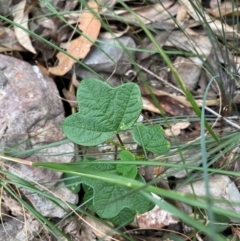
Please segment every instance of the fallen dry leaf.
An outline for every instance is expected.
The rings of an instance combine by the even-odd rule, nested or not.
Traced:
[[[175,98],[170,97],[172,96],[166,95],[164,96],[156,96],[157,99],[161,108],[163,111],[164,112],[174,116],[177,116],[190,115],[194,114],[193,110],[189,107],[183,104]],[[152,100],[151,95],[143,95],[144,98],[150,100],[148,101],[154,105],[154,101]],[[143,109],[146,109],[145,103],[144,102],[146,101],[143,101]],[[159,111],[156,113],[160,113]]]
[[[191,105],[190,103],[185,96],[180,96],[168,93],[169,92],[162,91],[155,88],[151,87],[151,92],[156,96],[163,97],[167,96],[173,99],[178,102],[182,105],[187,107],[191,107]],[[140,86],[140,87],[142,94],[142,96],[144,96],[147,98],[142,98],[143,100],[143,108],[147,110],[152,111],[156,113],[159,113],[159,109],[155,106],[153,104],[151,96],[150,98],[146,96],[150,96],[150,94],[147,88],[143,85]],[[206,100],[205,105],[208,106],[219,106],[220,101],[218,100],[220,99],[214,99],[210,100]],[[195,100],[198,105],[201,106],[202,106],[203,100]]]
[[[203,23],[207,22],[208,26],[210,27],[212,31],[219,35],[221,35],[225,37],[227,35],[231,36],[234,31],[235,33],[235,30],[233,28],[217,19],[214,19],[209,16],[207,12],[202,12],[201,7],[195,4],[195,6],[188,0],[180,0],[179,2],[193,18],[197,21],[201,23]],[[197,10],[196,12],[196,7],[199,7],[199,12]],[[198,13],[201,12],[203,13],[200,14]]]
[[[177,12],[176,19],[177,21],[180,25],[181,26],[188,17],[188,14],[186,10],[183,6],[180,5]],[[177,24],[176,25],[177,27]]]
[[[110,39],[117,38],[122,36],[128,32],[130,28],[129,25],[122,31],[119,31],[115,29],[117,28],[110,30],[112,31],[100,33],[100,37],[106,39]],[[110,26],[109,26],[110,28],[112,27]]]
[[[233,2],[225,2],[221,4],[219,8],[219,6],[217,6],[213,9],[206,9],[206,11],[215,17],[221,17],[227,15],[238,15],[239,17],[240,12],[239,7],[233,5]]]
[[[152,5],[143,6],[135,8],[132,8],[133,13],[127,10],[119,10],[112,12],[113,16],[117,15],[124,19],[126,21],[130,21],[136,24],[136,20],[141,23],[144,24],[148,24],[154,22],[161,22],[164,20],[169,18],[169,14],[168,9],[173,5],[175,1],[171,0],[169,0],[169,1],[161,3],[157,3]]]
[[[173,46],[194,53],[202,55],[203,59],[207,58],[211,52],[212,48],[212,44],[208,37],[209,36],[199,35],[188,35],[180,30],[178,30],[171,32],[171,33],[168,37],[167,41],[164,44],[164,46],[171,47]]]
[[[190,123],[188,122],[178,122],[180,123],[173,124],[171,127],[171,129],[167,129],[165,130],[165,134],[167,137],[176,136],[180,135],[182,129],[184,129],[190,126]]]
[[[167,41],[169,37],[170,33],[169,31],[162,31],[160,35],[156,35],[155,38],[155,39],[159,44],[160,46],[164,46],[164,45]],[[155,53],[152,51],[140,51],[142,52],[137,52],[137,59],[139,60],[143,60],[149,57]],[[156,52],[156,45],[155,47],[154,43],[151,42],[145,46],[144,47],[149,50],[155,50]]]
[[[11,51],[26,51],[19,43],[16,37],[16,35],[14,31],[13,31],[8,27],[0,27],[0,52]]]
[[[32,45],[29,35],[24,29],[28,30],[28,15],[24,13],[25,6],[27,1],[25,0],[24,0],[19,3],[13,6],[12,10],[13,18],[13,22],[14,22],[24,28],[25,29],[20,28],[14,24],[14,30],[17,38],[20,44],[26,49],[35,54],[36,54],[36,51]]]
[[[18,202],[9,195],[8,193],[4,192],[4,195],[2,195],[2,199],[5,201],[3,203],[5,208],[9,209],[11,212],[11,214],[17,217],[17,216],[21,216],[25,215],[29,216],[29,214],[27,213],[24,214],[24,210],[20,203]]]
[[[117,1],[115,0],[97,0],[97,2],[99,5],[100,7],[101,5],[101,13],[102,13],[106,12],[110,10],[111,11],[115,5]]]
[[[72,93],[66,89],[64,88],[62,89],[63,95],[65,99],[69,104],[71,107],[78,107],[77,100],[76,101],[76,96]]]
[[[112,240],[112,236],[117,234],[118,233],[114,232],[112,228],[109,228],[113,225],[109,222],[106,223],[108,223],[110,227],[107,226],[102,223],[95,220],[90,217],[87,216],[83,219],[85,219],[85,224],[89,225],[88,226],[88,229],[92,230],[92,231],[96,237],[105,241],[110,241]]]
[[[67,51],[73,58],[69,57],[65,53],[59,52],[57,55],[59,62],[56,67],[49,68],[49,72],[55,75],[59,75],[59,76],[63,75],[68,72],[76,61],[72,58],[78,59],[82,59],[86,57],[90,50],[91,45],[92,46],[99,34],[101,26],[99,19],[97,18],[98,14],[98,7],[97,3],[93,2],[89,2],[88,5],[89,9],[79,16],[78,22],[79,22],[78,28],[82,31],[83,35],[71,41],[70,41],[68,46]]]

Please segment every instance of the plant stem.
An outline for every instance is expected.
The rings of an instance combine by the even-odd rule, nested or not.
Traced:
[[[122,147],[124,147],[124,145],[121,139],[119,134],[116,134],[117,137]]]

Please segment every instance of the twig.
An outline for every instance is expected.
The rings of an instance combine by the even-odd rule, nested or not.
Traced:
[[[167,81],[160,77],[155,74],[149,70],[138,64],[136,64],[138,67],[151,75],[157,79],[161,81],[165,84],[171,87],[179,92],[184,95],[186,94],[180,89],[170,83],[167,82]]]
[[[169,83],[165,80],[155,74],[149,70],[138,64],[137,65],[138,67],[151,75],[157,79],[161,81],[167,85],[178,91],[178,92],[182,94],[186,97],[186,94],[180,89]],[[210,112],[218,118],[221,118],[230,125],[236,128],[236,129],[240,129],[240,126],[228,119],[229,118],[224,117],[211,109],[209,107],[205,106],[204,107],[199,103],[196,102],[199,107],[203,107],[206,110]]]

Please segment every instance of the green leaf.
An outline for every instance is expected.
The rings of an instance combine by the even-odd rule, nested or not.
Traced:
[[[109,183],[86,177],[82,177],[83,187],[85,191],[84,201],[91,200],[85,204],[100,217],[106,219],[112,219],[121,214],[127,216],[130,221],[138,213],[143,213],[149,211],[154,206],[151,201],[145,198],[140,192],[136,190],[136,192],[129,188],[125,186],[119,185],[113,183]],[[116,169],[116,165],[106,163],[106,164],[101,163],[101,164],[96,163],[80,162],[78,167],[82,169],[105,171],[107,176],[109,172],[117,175]],[[136,178],[139,181],[144,182],[144,179],[138,174]],[[131,212],[132,217],[124,212],[124,210],[130,214]],[[77,165],[75,169],[77,170]]]
[[[136,176],[138,172],[137,170],[137,166],[135,164],[131,165],[127,164],[117,164],[117,169],[116,167],[117,172],[122,174],[123,176],[128,177],[134,179]],[[122,151],[121,151],[119,155],[121,160],[124,162],[125,161],[135,161],[135,156],[130,152],[126,150]]]
[[[93,212],[94,212],[93,203],[93,199],[94,193],[92,187],[85,185],[83,185],[83,190],[84,188],[85,193],[83,198],[84,202],[89,210]]]
[[[220,233],[224,231],[229,227],[231,222],[229,218],[221,214],[214,213],[214,223],[208,223],[207,226],[211,226],[213,230],[217,233]]]
[[[108,221],[109,221],[117,226],[121,226],[125,225],[124,226],[130,223],[132,223],[136,214],[135,212],[127,208],[122,209],[119,213],[119,214],[112,218],[108,219]]]
[[[80,192],[82,181],[81,177],[75,174],[69,173],[64,173],[63,176],[65,186],[74,193],[76,193],[76,194]],[[93,161],[97,159],[93,157],[88,157],[88,158],[83,160],[82,163],[84,163],[88,161]]]
[[[68,173],[64,173],[63,176],[65,186],[69,189],[74,193],[78,194],[81,188],[81,177]]]
[[[123,208],[115,217],[106,219],[108,220],[112,223],[118,226],[126,225],[132,222],[133,221],[136,214],[136,212],[127,208]],[[91,187],[84,185],[85,194],[84,197],[84,202],[90,211],[95,212],[93,205],[93,197],[94,195],[93,190]]]
[[[141,112],[142,106],[141,96],[139,86],[133,83],[128,83],[116,88],[112,87],[106,83],[95,79],[89,78],[83,80],[79,86],[77,92],[77,98],[80,110],[79,112],[68,117],[64,121],[62,125],[64,132],[69,139],[78,144],[86,146],[90,146],[97,145],[105,141],[120,131],[128,129],[135,123]]]
[[[146,199],[138,190],[134,191],[130,188],[112,183],[110,183],[87,177],[81,177],[74,175],[69,174],[69,177],[75,178],[79,185],[82,183],[85,192],[84,197],[84,202],[88,208],[102,218],[110,220],[116,224],[120,225],[128,221],[131,222],[134,218],[137,213],[143,213],[148,211],[154,206],[150,200]],[[114,164],[104,163],[100,163],[93,161],[84,160],[75,165],[76,172],[78,168],[91,170],[104,171],[108,176],[108,172],[109,173],[117,175],[117,168],[118,164]],[[135,179],[142,182],[145,182],[141,175],[137,174],[133,175],[133,171],[129,171],[126,166],[132,166],[120,164],[121,166],[125,166],[124,168],[120,167],[120,170],[133,176],[135,176]],[[123,151],[121,154],[121,158],[128,160],[135,160],[134,155],[127,151]],[[72,179],[67,179],[69,186],[77,184],[73,182],[68,182]]]
[[[139,145],[143,146],[148,150],[154,153],[159,154],[163,154],[167,152],[170,147],[170,143],[164,138],[164,131],[161,126],[156,125],[146,126],[142,125],[144,124],[138,124],[134,126],[133,131],[133,136],[135,140]]]
[[[124,209],[129,209],[133,211],[134,215],[138,213],[143,213],[150,210],[154,206],[151,202],[141,195],[139,191],[133,192],[130,188],[116,184],[103,182],[94,180],[90,178],[84,178],[84,183],[87,185],[92,187],[94,192],[93,201],[93,208],[96,213],[101,217],[105,219],[110,219],[116,217]],[[142,181],[143,181],[141,177],[137,178]]]

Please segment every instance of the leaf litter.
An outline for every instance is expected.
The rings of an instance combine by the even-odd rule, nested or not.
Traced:
[[[89,2],[88,5],[88,9],[86,9],[84,13],[80,14],[78,21],[78,28],[83,32],[82,36],[68,42],[67,53],[73,57],[70,57],[60,51],[57,55],[59,62],[57,66],[49,68],[49,72],[55,75],[63,75],[67,73],[72,67],[75,62],[77,61],[72,58],[79,59],[84,59],[89,52],[91,47],[94,43],[99,34],[101,26],[101,22],[98,18],[98,5],[94,2]]]
[[[28,14],[25,13],[25,8],[27,1],[24,0],[14,6],[12,11],[13,13],[13,21],[17,24],[18,24],[23,28],[17,27],[19,26],[14,26],[15,33],[18,40],[21,45],[26,49],[35,54],[36,54],[36,51],[32,45],[32,43],[29,34],[27,33],[28,29]]]
[[[59,60],[55,67],[50,67],[54,64],[48,60],[54,57],[55,51],[50,54],[43,52],[44,47],[38,46],[33,38],[24,30],[15,26],[13,31],[3,25],[0,37],[1,51],[22,53],[28,51],[33,54],[40,54],[36,58],[54,76],[62,76],[68,80],[67,73],[71,71],[76,61],[85,59],[99,36],[105,39],[119,37],[125,34],[135,36],[138,50],[146,49],[136,54],[136,62],[150,71],[148,73],[144,71],[143,75],[138,74],[135,81],[139,82],[142,92],[144,115],[150,117],[150,121],[154,121],[153,117],[161,118],[162,114],[149,92],[146,92],[146,87],[142,82],[142,76],[151,83],[158,83],[151,89],[166,116],[176,118],[168,127],[163,124],[167,136],[171,137],[172,133],[182,142],[189,132],[193,133],[192,140],[198,139],[200,130],[197,125],[189,125],[191,122],[180,122],[180,117],[189,116],[194,114],[187,98],[181,93],[175,90],[171,85],[180,88],[171,73],[167,72],[163,81],[153,75],[161,76],[164,72],[160,67],[157,71],[155,66],[160,66],[163,60],[159,57],[155,46],[141,30],[139,20],[148,27],[153,29],[154,39],[169,53],[185,84],[192,92],[199,106],[203,104],[203,94],[209,81],[213,77],[212,68],[225,80],[223,88],[215,83],[211,87],[206,102],[206,106],[220,113],[229,103],[238,105],[237,99],[239,84],[230,77],[238,74],[238,66],[235,61],[239,59],[234,41],[238,36],[234,20],[229,21],[229,17],[239,16],[239,4],[231,1],[225,1],[217,4],[212,0],[207,7],[200,3],[193,5],[188,1],[165,0],[160,3],[151,3],[151,1],[144,5],[133,1],[124,1],[132,12],[130,12],[115,1],[88,2],[83,11],[75,13],[77,3],[73,1],[60,9],[61,12],[69,9],[70,13],[63,14],[68,24],[72,24],[73,28],[68,28],[65,23],[47,16],[42,22],[37,23],[43,29],[41,35],[59,46],[65,48],[67,53],[71,55],[74,59],[61,52],[56,53],[55,60]],[[27,1],[23,0],[12,8],[14,21],[27,30],[31,28],[29,14],[26,10]],[[227,164],[228,170],[239,171],[239,163],[238,159],[232,164],[233,154],[227,153],[225,157],[216,163],[216,168],[221,167]],[[65,89],[65,94],[70,101],[75,101],[73,93]],[[219,38],[214,42],[210,40],[207,32],[209,30]],[[115,33],[111,33],[103,27],[101,21],[105,21]],[[158,227],[167,226],[159,221]],[[239,151],[235,148],[233,152],[237,156]],[[75,31],[77,27],[82,32],[79,38],[79,31]],[[230,115],[238,115],[235,110]],[[39,58],[42,51],[43,59]],[[224,97],[227,102],[222,102]],[[139,32],[141,37],[139,42]]]

